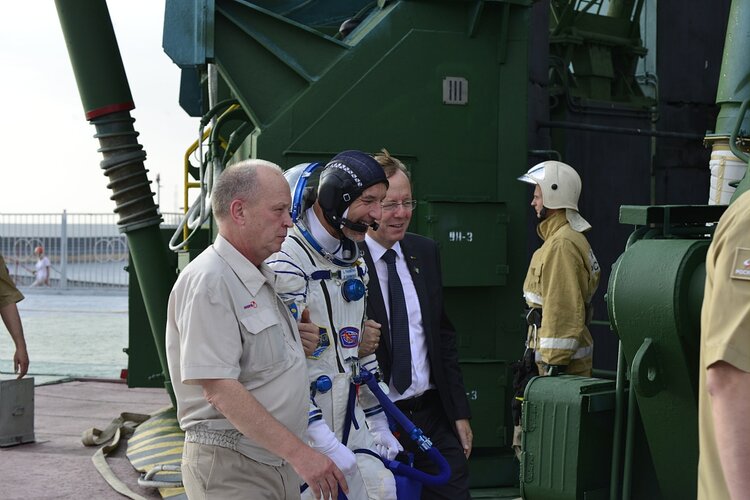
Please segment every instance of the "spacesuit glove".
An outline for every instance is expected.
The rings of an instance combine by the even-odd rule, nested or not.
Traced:
[[[339,468],[346,475],[352,474],[357,466],[355,454],[339,441],[334,434],[322,419],[308,424],[307,433],[310,444],[312,448],[329,457]]]
[[[385,413],[382,412],[367,418],[367,423],[375,444],[376,451],[380,456],[389,460],[393,460],[398,453],[404,450],[402,446],[391,432]]]

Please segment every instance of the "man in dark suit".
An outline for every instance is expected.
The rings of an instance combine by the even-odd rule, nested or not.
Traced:
[[[469,423],[470,413],[458,360],[455,330],[444,311],[440,259],[436,243],[428,238],[406,232],[416,203],[413,199],[408,172],[402,163],[384,151],[375,157],[383,167],[390,182],[383,204],[382,220],[377,231],[369,230],[362,248],[369,275],[367,311],[368,325],[380,328],[380,337],[370,328],[360,349],[360,354],[375,351],[385,382],[389,384],[389,398],[429,437],[451,466],[452,473],[449,483],[439,487],[423,487],[422,499],[469,499],[468,460],[472,447],[472,431]],[[415,467],[435,474],[438,468],[420,451],[415,456]],[[398,439],[407,451],[415,452],[416,446],[405,434]]]

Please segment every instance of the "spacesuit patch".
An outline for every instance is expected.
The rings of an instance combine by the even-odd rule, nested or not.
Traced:
[[[339,335],[340,340],[342,348],[354,348],[358,347],[359,343],[359,329],[352,327],[345,327],[340,330]]]

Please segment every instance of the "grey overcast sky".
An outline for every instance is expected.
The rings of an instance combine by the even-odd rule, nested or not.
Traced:
[[[0,85],[4,116],[0,124],[1,137],[4,143],[0,182],[0,213],[43,213],[67,211],[71,213],[109,213],[115,208],[106,179],[99,166],[98,140],[93,139],[94,127],[86,121],[53,0],[27,0],[23,2],[2,2],[0,9],[0,61],[3,67]],[[163,212],[175,212],[182,206],[182,158],[187,147],[198,137],[198,120],[189,116],[178,106],[179,70],[161,49],[164,8],[164,0],[108,0],[108,5],[136,108],[132,113],[136,120],[135,127],[140,133],[139,141],[147,152],[146,167],[153,182],[159,173],[161,180],[161,208]],[[158,192],[154,181],[151,191]]]

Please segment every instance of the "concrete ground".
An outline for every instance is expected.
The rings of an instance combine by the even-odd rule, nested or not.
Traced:
[[[93,427],[103,430],[122,412],[152,414],[171,405],[165,389],[131,389],[122,383],[79,380],[35,387],[35,443],[0,448],[0,498],[8,500],[63,499],[79,499],[104,500],[125,498],[116,492],[102,479],[90,459],[99,447],[86,447],[81,444],[81,433]],[[121,441],[120,447],[108,457],[107,461],[117,477],[128,485],[131,490],[148,499],[161,499],[156,489],[141,488],[137,483],[139,474],[125,457],[126,443]]]

